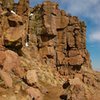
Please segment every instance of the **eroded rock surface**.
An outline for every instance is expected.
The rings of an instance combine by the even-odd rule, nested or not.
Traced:
[[[75,16],[71,16],[67,15],[64,11],[59,9],[57,3],[49,2],[51,1],[47,1],[40,5],[35,7],[32,12],[33,16],[30,19],[30,21],[29,25],[35,29],[29,29],[30,35],[31,35],[36,38],[34,39],[37,41],[33,41],[31,40],[29,41],[35,43],[36,47],[34,48],[38,48],[38,53],[40,54],[40,58],[42,58],[42,61],[57,68],[60,73],[68,75],[67,74],[69,73],[62,72],[63,67],[69,68],[70,70],[74,69],[75,70],[81,70],[82,65],[83,66],[89,68],[91,68],[90,60],[88,51],[86,49],[86,27],[85,23],[81,21]]]
[[[84,22],[79,20],[78,17],[66,14],[64,10],[60,10],[58,4],[50,1],[46,1],[32,8],[29,5],[29,0],[20,0],[16,3],[12,0],[0,0],[0,100],[77,100],[100,100],[100,73],[93,71],[91,65],[90,56],[86,48],[86,26]]]

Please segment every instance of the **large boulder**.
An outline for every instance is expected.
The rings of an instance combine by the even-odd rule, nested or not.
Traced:
[[[17,53],[14,52],[10,50],[6,50],[4,51],[0,51],[0,69],[1,69],[9,73],[14,72],[14,74],[20,76],[18,77],[23,77],[24,73],[24,69],[20,66],[20,60],[17,54]]]
[[[20,66],[20,60],[17,54],[17,53],[14,52],[10,50],[9,50],[5,51],[5,53],[6,57],[3,64],[3,70],[8,71],[6,72],[11,72],[12,71],[17,75],[21,77],[23,77],[24,71]]]

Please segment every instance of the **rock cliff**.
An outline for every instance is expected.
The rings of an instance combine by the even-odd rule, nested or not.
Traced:
[[[100,84],[100,73],[92,70],[90,56],[86,48],[86,27],[85,22],[79,20],[78,17],[65,13],[65,11],[60,9],[57,3],[49,1],[46,1],[41,4],[39,4],[32,9],[29,4],[29,0],[20,0],[16,3],[12,0],[8,0],[8,2],[5,0],[0,0],[0,96],[1,100],[99,100],[100,98],[99,94],[100,90],[99,86]]]

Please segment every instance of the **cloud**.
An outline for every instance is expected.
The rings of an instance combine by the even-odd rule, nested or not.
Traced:
[[[66,6],[66,10],[70,12],[74,15],[82,16],[90,18],[91,20],[94,19],[94,22],[97,23],[98,21],[99,19],[100,21],[100,15],[99,11],[100,7],[100,0],[63,0],[61,1],[63,5],[64,3]]]
[[[96,31],[96,32],[91,33],[89,36],[90,41],[95,42],[100,42],[100,31]]]

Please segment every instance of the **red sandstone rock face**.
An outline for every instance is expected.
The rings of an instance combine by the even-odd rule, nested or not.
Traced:
[[[44,20],[44,26],[46,27],[48,35],[56,35],[57,33],[56,28],[56,23],[57,25],[56,20],[55,14],[54,16],[53,13],[54,15],[53,11],[56,10],[57,4],[53,4],[49,2],[44,2],[43,6],[44,14],[43,18]]]
[[[26,0],[20,0],[17,6],[16,10],[17,10],[16,14],[12,14],[6,15],[3,17],[2,18],[3,20],[0,25],[4,27],[1,30],[2,34],[1,35],[1,40],[3,40],[5,46],[11,47],[16,45],[20,50],[25,44],[25,42],[28,42],[28,44],[31,48],[31,52],[32,50],[36,56],[33,57],[38,58],[36,57],[37,55],[40,60],[41,58],[41,62],[48,63],[46,64],[51,65],[57,68],[58,69],[57,67],[63,67],[67,66],[66,69],[67,71],[67,68],[72,68],[72,66],[76,68],[76,66],[80,66],[80,70],[81,70],[81,66],[85,66],[89,68],[91,68],[89,55],[86,49],[86,27],[83,21],[82,23],[76,16],[71,16],[67,15],[64,11],[59,9],[58,6],[58,4],[53,2],[47,1],[42,4],[37,6],[33,9],[30,10],[29,7],[29,0],[25,1]],[[30,15],[31,12],[34,15]],[[28,36],[28,40],[27,38]]]
[[[18,56],[15,52],[8,50],[6,52],[5,50],[6,58],[3,65],[3,70],[8,71],[6,72],[11,72],[12,71],[17,75],[21,77],[23,76],[23,72],[24,72],[22,68],[20,66],[20,60]]]
[[[43,61],[44,62],[49,63],[47,64],[53,63],[53,66],[59,67],[61,66],[63,67],[68,66],[68,67],[66,67],[66,71],[69,66],[70,69],[73,66],[80,66],[80,70],[81,70],[81,66],[84,65],[90,68],[91,65],[90,64],[88,52],[86,52],[86,27],[83,21],[82,23],[76,16],[70,16],[66,14],[63,10],[58,9],[58,5],[55,3],[48,1],[47,1],[43,3],[43,4],[36,7],[37,8],[37,12],[36,10],[31,11],[33,12],[33,15],[30,20],[30,24],[34,26],[33,27],[36,25],[34,20],[38,21],[36,22],[40,22],[42,23],[38,23],[42,26],[42,24],[45,28],[45,32],[41,31],[40,31],[39,35],[36,35],[37,41],[37,47],[39,51],[40,57],[42,57]],[[32,31],[32,29],[30,29],[30,34],[35,34],[35,31]],[[38,16],[37,15],[42,17],[42,19],[39,18],[37,19],[34,18]],[[38,32],[38,25],[36,28]],[[88,61],[86,60],[87,58],[88,60]],[[34,24],[31,24],[32,23]]]
[[[89,100],[93,97],[96,97],[94,93],[98,90],[100,80],[98,75],[91,70],[91,66],[89,54],[86,48],[86,28],[85,23],[80,21],[76,16],[71,16],[65,13],[65,11],[59,9],[57,3],[46,1],[42,4],[38,5],[33,8],[29,8],[29,0],[19,0],[19,3],[14,6],[16,14],[13,14],[5,8],[5,12],[4,13],[1,5],[0,8],[3,13],[0,13],[0,86],[4,85],[7,87],[12,88],[14,85],[19,87],[16,89],[12,90],[14,95],[19,92],[19,94],[11,97],[16,99],[16,96],[18,96],[19,100],[27,100],[29,99],[44,100],[43,96],[44,95],[48,96],[46,100],[56,100],[60,99],[79,100]],[[68,81],[66,87],[63,91],[61,88],[61,84],[58,82],[65,82],[65,80]],[[27,98],[25,93],[22,99],[21,99],[19,95],[23,95],[23,92],[27,92]],[[58,89],[59,85],[55,88],[49,85],[55,85],[56,84],[60,85],[60,89]],[[5,99],[2,100],[6,100],[6,96],[4,94]],[[12,9],[12,7],[7,8]],[[13,6],[11,3],[10,2],[11,6]],[[6,2],[9,3],[10,1]],[[43,83],[40,82],[43,81]],[[55,98],[54,95],[52,95],[55,94]],[[47,92],[46,90],[47,87]],[[7,99],[10,100],[12,99]]]

